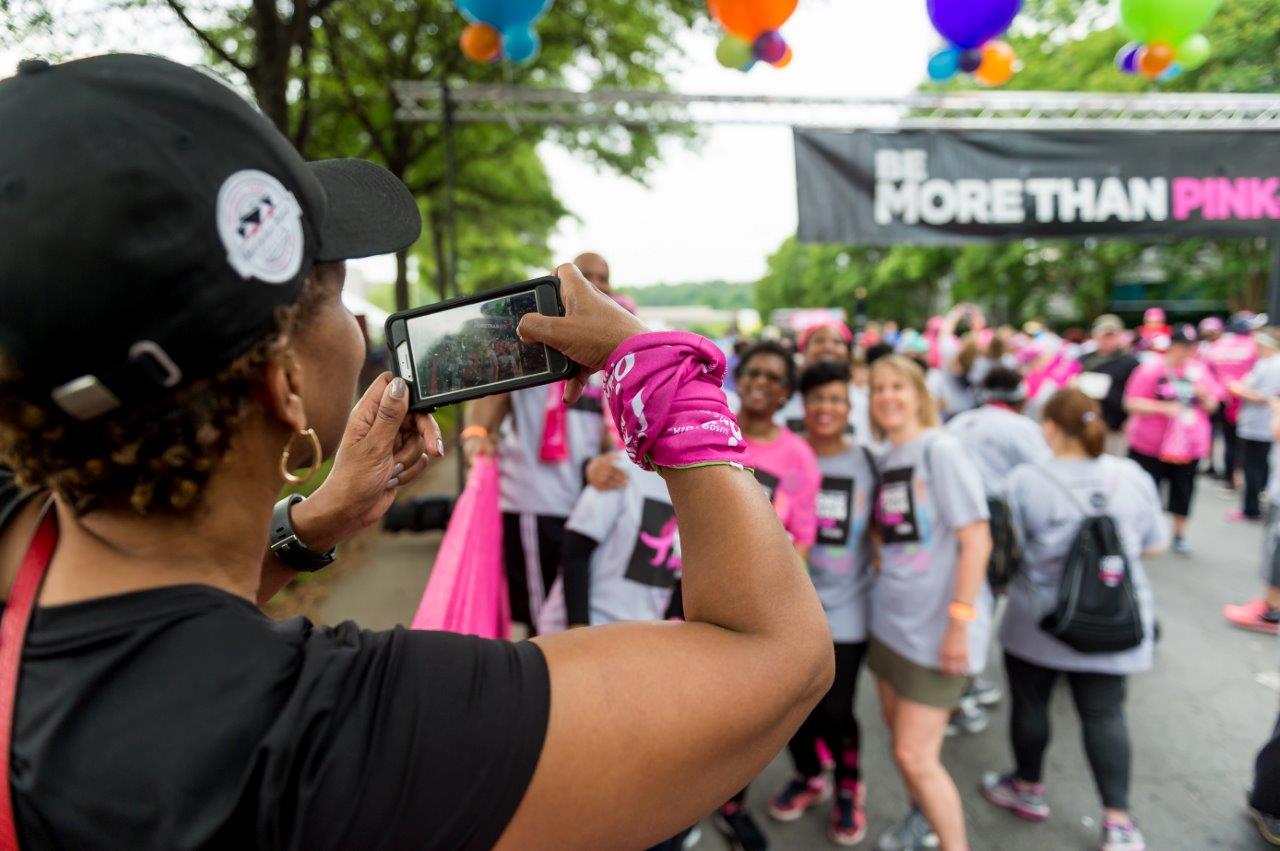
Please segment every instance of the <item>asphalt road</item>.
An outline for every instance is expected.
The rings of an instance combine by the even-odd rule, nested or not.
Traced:
[[[1269,735],[1280,707],[1277,639],[1230,628],[1221,617],[1221,606],[1257,595],[1261,582],[1258,561],[1261,532],[1258,526],[1226,523],[1225,515],[1237,499],[1206,478],[1200,479],[1187,537],[1196,549],[1194,557],[1166,555],[1149,564],[1162,630],[1155,670],[1130,680],[1127,707],[1134,754],[1131,807],[1153,851],[1266,848],[1243,813],[1244,790],[1250,781],[1254,754]],[[1045,763],[1046,799],[1053,811],[1048,821],[1034,826],[990,806],[978,795],[977,784],[984,771],[1011,767],[1006,703],[995,709],[990,728],[982,734],[949,739],[943,757],[962,793],[973,851],[1037,851],[1097,848],[1101,808],[1084,757],[1079,727],[1065,682],[1060,682],[1053,704],[1053,738]],[[876,838],[905,812],[906,798],[892,761],[870,674],[862,673],[856,705],[863,732],[862,765],[868,792],[869,837],[859,847],[874,848]],[[791,765],[785,753],[752,785],[748,805],[778,851],[835,848],[825,837],[825,806],[788,825],[772,822],[765,812],[766,800],[790,779]],[[699,850],[728,847],[706,823]],[[989,676],[1003,684],[997,651]]]

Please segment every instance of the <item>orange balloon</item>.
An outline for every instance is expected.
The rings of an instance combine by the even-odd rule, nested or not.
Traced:
[[[469,58],[478,62],[491,62],[498,58],[501,53],[501,36],[497,29],[487,24],[475,23],[466,27],[461,35],[460,45],[463,53]]]
[[[1015,52],[1007,43],[1000,41],[993,41],[985,45],[982,49],[982,60],[980,66],[974,73],[975,78],[986,86],[999,86],[1005,84],[1014,76],[1017,59]]]
[[[788,20],[795,10],[798,0],[708,0],[709,11],[730,33],[752,41],[763,32],[778,29]]]
[[[1139,53],[1138,66],[1142,74],[1150,78],[1158,77],[1162,73],[1172,64],[1176,55],[1174,50],[1170,45],[1158,42],[1149,45]]]
[[[781,69],[787,67],[792,62],[793,56],[793,50],[788,46],[785,53],[782,58],[773,63],[773,67]]]

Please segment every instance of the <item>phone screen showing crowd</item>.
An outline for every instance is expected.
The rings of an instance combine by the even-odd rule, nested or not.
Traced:
[[[515,330],[523,314],[537,312],[536,295],[530,291],[409,319],[407,325],[420,395],[425,398],[550,372],[546,349],[542,344],[520,342]]]

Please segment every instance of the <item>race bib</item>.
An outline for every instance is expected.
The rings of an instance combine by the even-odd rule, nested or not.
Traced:
[[[914,467],[890,469],[882,477],[877,494],[876,507],[876,523],[880,530],[882,542],[886,544],[918,543],[921,539],[919,524],[917,517],[913,483]]]
[[[824,477],[817,499],[816,511],[818,520],[817,542],[821,544],[842,545],[848,540],[852,510],[854,483],[852,479],[841,477]]]
[[[673,587],[682,567],[678,529],[674,508],[669,504],[646,498],[642,506],[641,524],[625,575],[627,579],[645,585],[664,589]]]

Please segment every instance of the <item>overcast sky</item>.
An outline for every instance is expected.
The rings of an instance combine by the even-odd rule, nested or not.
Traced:
[[[556,190],[577,219],[566,219],[551,241],[556,260],[568,260],[581,250],[598,250],[612,263],[614,282],[626,285],[719,279],[751,282],[763,274],[766,258],[797,225],[791,130],[780,127],[707,127],[697,148],[675,143],[664,146],[662,162],[650,176],[648,186],[602,173],[550,144],[541,146]],[[681,92],[777,95],[891,96],[910,92],[922,78],[928,55],[941,41],[928,23],[923,0],[876,2],[869,0],[801,0],[798,10],[782,31],[794,50],[794,62],[783,71],[760,64],[747,75],[720,67],[714,59],[715,37],[691,32],[685,42],[685,68],[673,82]],[[161,53],[181,62],[202,61],[199,49],[160,12],[136,10],[107,27],[112,48]],[[363,276],[374,281],[394,278],[394,265],[384,260],[366,263]],[[0,73],[10,73],[20,54],[0,50]],[[101,41],[86,38],[78,53],[96,52]]]

